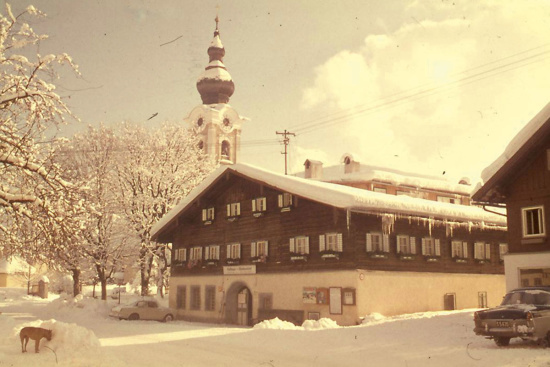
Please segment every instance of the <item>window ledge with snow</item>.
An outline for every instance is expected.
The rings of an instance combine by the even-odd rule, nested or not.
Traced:
[[[264,212],[253,212],[253,216],[257,218],[263,216],[264,214]]]
[[[211,220],[207,220],[202,222],[204,223],[202,224],[206,225],[210,225],[214,222]]]
[[[219,264],[219,260],[213,259],[209,259],[211,260],[206,260],[206,265],[209,266],[217,266]]]
[[[466,258],[462,258],[456,257],[452,259],[457,263],[467,263],[467,259]]]
[[[236,221],[239,217],[237,216],[229,216],[231,217],[227,217],[227,221],[232,222]]]
[[[389,254],[386,252],[368,252],[369,257],[375,259],[387,259]]]
[[[282,212],[287,212],[291,211],[291,207],[284,207],[279,210]]]
[[[322,258],[325,259],[339,259],[340,257],[340,253],[335,251],[330,251],[323,251],[320,253]]]
[[[441,259],[440,258],[439,256],[427,255],[428,256],[424,256],[424,257],[427,262],[437,262]]]
[[[308,259],[308,254],[292,253],[290,255],[290,260],[294,262],[295,261],[307,261]]]
[[[240,264],[240,259],[227,259],[226,262],[226,264],[231,265],[236,265]]]
[[[403,254],[401,255],[400,256],[400,260],[409,261],[416,259],[414,255],[407,254]]]
[[[476,262],[479,264],[483,264],[488,263],[491,261],[487,259],[476,259]]]
[[[251,257],[251,261],[254,263],[265,263],[267,261],[267,257],[265,256],[258,256],[254,257]]]

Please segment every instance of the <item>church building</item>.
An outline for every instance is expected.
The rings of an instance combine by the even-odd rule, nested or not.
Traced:
[[[234,92],[235,87],[231,77],[223,62],[225,50],[221,41],[218,26],[219,20],[216,16],[216,27],[213,39],[208,49],[209,63],[199,78],[196,85],[203,103],[193,109],[185,121],[193,126],[200,139],[200,145],[207,155],[216,162],[223,164],[232,164],[237,162],[239,150],[242,124],[248,119],[239,115],[237,111],[227,103]]]

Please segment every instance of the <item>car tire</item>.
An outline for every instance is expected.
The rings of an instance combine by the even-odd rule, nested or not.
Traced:
[[[547,348],[550,346],[550,332],[548,332],[546,336],[539,341],[539,345],[544,348],[546,349]]]
[[[170,322],[174,320],[174,316],[172,314],[168,314],[164,317],[163,322]]]
[[[139,314],[135,313],[131,313],[133,314],[129,315],[128,320],[138,320],[140,319]]]
[[[502,347],[508,346],[510,341],[510,338],[508,337],[495,337],[494,340],[497,346]]]

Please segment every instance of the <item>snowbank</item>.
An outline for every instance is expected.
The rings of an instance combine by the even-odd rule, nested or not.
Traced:
[[[282,320],[278,318],[273,318],[275,319],[265,320],[253,326],[254,329],[264,329],[287,330],[311,330],[332,329],[341,327],[335,322],[331,319],[327,318],[323,318],[319,320],[307,320],[303,322],[302,326],[297,326],[290,322]]]

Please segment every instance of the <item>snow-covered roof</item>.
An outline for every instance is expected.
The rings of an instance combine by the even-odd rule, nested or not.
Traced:
[[[29,264],[23,259],[17,256],[15,256],[8,260],[6,259],[0,259],[0,273],[7,274],[13,274],[19,272],[29,272]],[[34,267],[31,267],[31,271],[34,271]]]
[[[389,168],[361,164],[358,172],[345,173],[345,169],[343,165],[339,165],[323,167],[323,175],[319,180],[330,182],[347,182],[370,181],[376,181],[388,183],[394,185],[412,186],[418,188],[450,192],[466,195],[470,195],[472,187],[468,185],[453,183],[438,177],[401,171]],[[304,178],[304,173],[302,172],[296,175]]]
[[[522,129],[521,129],[517,135],[512,139],[503,152],[494,162],[483,170],[481,176],[483,182],[487,182],[490,178],[508,162],[510,158],[514,156],[523,145],[539,130],[550,117],[550,102]]]
[[[360,189],[346,186],[279,174],[245,164],[237,164],[229,166],[222,166],[212,173],[173,209],[169,212],[157,223],[152,227],[152,235],[154,239],[164,227],[170,223],[226,172],[234,172],[282,191],[287,192],[314,201],[339,208],[348,209],[354,211],[369,211],[383,213],[391,213],[441,219],[464,222],[482,222],[502,226],[506,226],[506,218],[501,216],[490,213],[478,207],[453,204],[402,196],[397,196]]]
[[[216,35],[213,39],[210,45],[211,47],[224,48],[224,47],[219,36],[220,35]]]
[[[197,81],[199,82],[200,81],[206,79],[210,79],[226,81],[230,81],[232,80],[231,76],[227,70],[224,69],[226,68],[220,67],[215,67],[206,70],[201,74]]]

